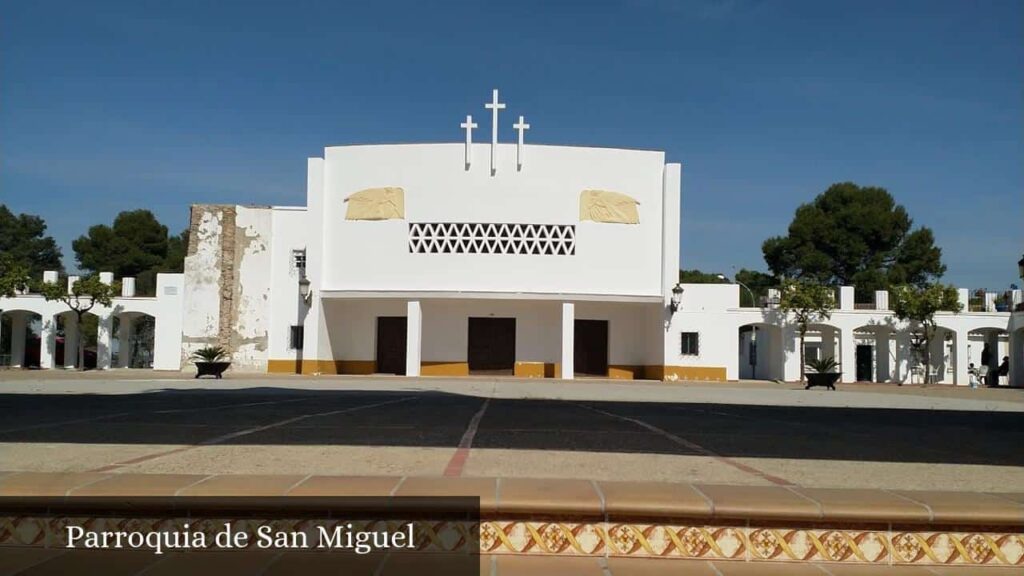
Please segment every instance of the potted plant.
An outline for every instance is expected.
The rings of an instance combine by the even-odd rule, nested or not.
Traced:
[[[835,384],[839,379],[841,374],[834,370],[840,366],[832,356],[827,358],[815,359],[808,361],[806,366],[814,371],[806,374],[807,383],[804,389],[809,389],[813,387],[820,386],[835,390]]]
[[[202,348],[195,351],[191,356],[192,359],[197,368],[197,373],[195,378],[206,375],[213,376],[218,379],[222,378],[222,375],[230,365],[230,361],[227,361],[228,355],[227,351],[221,346],[211,346]]]

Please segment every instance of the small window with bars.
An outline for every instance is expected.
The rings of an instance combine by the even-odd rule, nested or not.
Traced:
[[[681,335],[681,354],[685,356],[695,356],[699,355],[699,333],[695,332],[683,332]]]
[[[297,249],[292,251],[292,264],[293,268],[300,271],[304,271],[306,268],[306,249]]]

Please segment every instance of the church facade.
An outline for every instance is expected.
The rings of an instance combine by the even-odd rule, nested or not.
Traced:
[[[665,339],[672,289],[677,282],[681,169],[656,151],[523,144],[523,131],[528,127],[520,116],[518,143],[472,143],[472,117],[465,122],[466,143],[345,146],[326,148],[322,158],[309,158],[305,207],[194,206],[192,214],[192,244],[186,263],[184,350],[218,342],[235,351],[235,363],[269,372],[434,375],[502,374],[535,377],[570,377],[574,374],[631,378],[662,378],[673,360]],[[695,370],[677,375],[725,378],[725,370]]]

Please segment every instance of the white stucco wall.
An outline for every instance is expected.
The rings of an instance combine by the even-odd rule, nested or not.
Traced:
[[[498,145],[498,172],[492,177],[486,159],[490,145],[475,145],[473,166],[467,171],[463,164],[464,147],[460,144],[426,144],[422,145],[360,146],[326,148],[323,164],[323,194],[315,209],[312,197],[309,208],[321,230],[312,234],[322,236],[322,269],[310,279],[322,290],[422,290],[640,295],[661,296],[664,153],[647,151],[530,145],[522,171],[515,170],[515,145]],[[448,222],[565,224],[576,225],[576,254],[571,256],[539,255],[421,254],[409,252],[409,222]],[[628,194],[639,201],[640,225],[579,222],[579,196],[584,189],[604,189]],[[373,221],[345,221],[346,197],[359,190],[383,186],[399,186],[405,190],[405,220]],[[317,183],[321,174],[311,164],[310,183]]]
[[[746,376],[746,365],[741,373],[740,361],[748,362],[740,352],[739,327],[750,324],[759,325],[758,378],[782,378],[790,381],[799,379],[800,367],[796,327],[775,309],[739,308],[739,286],[729,284],[685,284],[680,309],[673,317],[664,342],[667,365],[682,366],[716,366],[726,368],[728,380]],[[824,325],[830,341],[834,330],[839,330],[838,343],[825,343],[824,355],[830,355],[842,362],[843,382],[854,382],[856,374],[855,353],[857,343],[874,344],[882,353],[873,358],[874,373],[877,379],[880,363],[885,363],[881,370],[883,380],[909,382],[907,324],[897,321],[887,310],[858,310],[853,307],[852,292],[846,290],[846,309],[836,310]],[[988,312],[962,312],[958,314],[940,313],[936,315],[938,326],[955,335],[949,342],[943,338],[944,332],[932,343],[932,361],[938,371],[938,382],[966,385],[968,362],[980,363],[981,342],[975,331],[1005,330],[1011,326],[1010,313]],[[700,355],[686,357],[680,353],[680,332],[697,332],[700,336]],[[1011,349],[1005,337],[999,347],[1000,360]],[[807,341],[821,341],[821,335],[812,331]],[[882,340],[873,340],[872,334],[879,334]],[[958,354],[966,360],[957,363]]]
[[[290,326],[304,325],[307,307],[302,301],[298,289],[299,273],[292,262],[292,251],[308,249],[308,223],[307,212],[304,207],[275,207],[270,211],[272,220],[272,245],[269,266],[261,272],[268,277],[269,285],[269,301],[266,308],[269,319],[267,324],[268,338],[268,347],[267,358],[272,359],[295,359],[301,351],[290,349]]]
[[[181,369],[182,329],[184,310],[184,274],[157,274],[157,292],[155,297],[120,297],[112,299],[111,306],[96,305],[88,313],[98,318],[97,347],[97,367],[110,368],[111,344],[116,335],[112,331],[114,316],[146,314],[155,319],[153,368],[159,370],[177,370]],[[0,314],[16,315],[37,314],[41,317],[41,340],[40,361],[43,368],[50,368],[55,365],[54,353],[55,345],[56,315],[70,315],[68,306],[58,301],[47,301],[39,294],[27,294],[8,298],[0,298]],[[18,356],[24,352],[23,347],[15,346]],[[77,335],[72,333],[68,335],[73,343]],[[15,359],[15,365],[20,365],[20,359]],[[78,361],[72,356],[72,362]]]

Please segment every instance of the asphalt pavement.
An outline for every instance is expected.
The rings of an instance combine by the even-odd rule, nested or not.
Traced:
[[[390,385],[388,390],[307,390],[265,385],[232,389],[180,389],[147,385],[150,391],[118,394],[21,392],[0,393],[0,470],[228,473],[310,473],[572,477],[604,479],[648,479],[745,484],[785,484],[836,487],[878,487],[1010,490],[1024,483],[1024,417],[1020,412],[907,408],[759,405],[697,401],[632,401],[585,399],[503,398]]]

